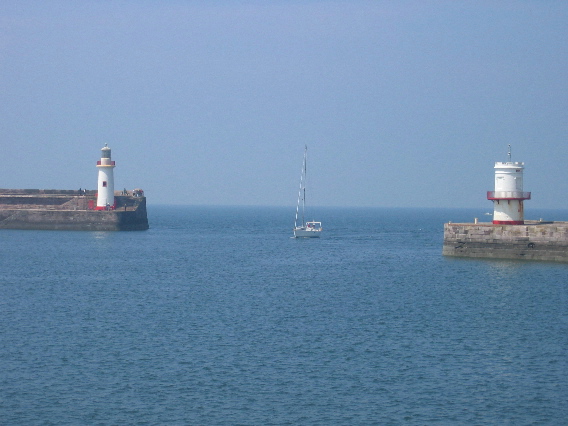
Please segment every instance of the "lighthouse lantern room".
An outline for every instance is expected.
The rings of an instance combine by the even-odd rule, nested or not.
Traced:
[[[495,171],[495,182],[494,191],[488,191],[487,196],[488,200],[492,200],[494,204],[493,224],[499,224],[520,225],[524,224],[524,208],[523,201],[531,198],[531,192],[523,192],[523,178],[524,162],[511,162],[511,155],[510,146],[509,144],[508,162],[496,162],[494,167]]]
[[[101,150],[102,152],[100,161],[97,162],[98,174],[98,190],[96,210],[109,210],[115,208],[113,170],[115,166],[115,162],[111,160],[111,150],[106,143],[105,145]]]

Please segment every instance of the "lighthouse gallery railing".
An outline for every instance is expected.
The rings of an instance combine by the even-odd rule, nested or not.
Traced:
[[[515,191],[487,191],[487,200],[526,200],[531,199],[531,192]]]

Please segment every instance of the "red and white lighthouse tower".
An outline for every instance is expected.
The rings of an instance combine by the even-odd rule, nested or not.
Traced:
[[[98,174],[98,190],[96,210],[107,210],[115,208],[114,189],[114,183],[113,170],[115,166],[115,162],[111,160],[111,150],[106,144],[101,150],[102,152],[100,161],[97,162]]]
[[[508,162],[496,162],[494,167],[495,169],[495,191],[487,191],[487,199],[493,201],[494,207],[493,224],[501,224],[520,225],[524,224],[524,210],[523,201],[531,198],[531,192],[523,192],[523,178],[524,162],[511,162],[511,153],[509,144]]]

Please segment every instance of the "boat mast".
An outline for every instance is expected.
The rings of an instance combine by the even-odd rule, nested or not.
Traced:
[[[304,182],[303,191],[303,196],[302,215],[302,227],[306,226],[305,225],[305,210],[306,192],[307,166],[307,145],[305,145],[305,150],[304,154],[303,167]]]
[[[298,220],[299,212],[299,208],[300,202],[302,199],[302,228],[305,224],[304,214],[305,208],[305,178],[306,168],[307,148],[306,144],[304,155],[301,173],[300,184],[296,214],[294,227],[296,228]]]

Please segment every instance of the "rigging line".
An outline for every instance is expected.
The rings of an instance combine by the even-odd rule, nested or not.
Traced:
[[[300,186],[298,196],[297,206],[296,211],[295,222],[294,226],[295,228],[297,227],[297,223],[299,211],[299,206],[301,197],[302,185],[302,178],[301,176],[300,182]]]

